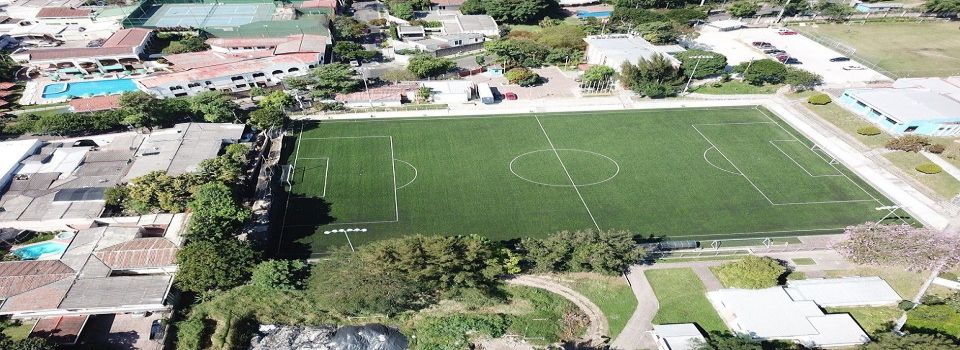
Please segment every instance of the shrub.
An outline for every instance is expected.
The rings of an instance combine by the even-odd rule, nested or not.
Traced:
[[[825,94],[818,94],[809,97],[807,102],[814,105],[824,105],[828,104],[832,102],[832,100],[829,95]]]
[[[417,327],[415,333],[417,337],[418,344],[421,349],[440,350],[466,349],[470,343],[470,337],[477,334],[496,338],[502,336],[509,326],[509,321],[501,314],[493,315],[457,315],[429,318]]]
[[[749,256],[739,260],[726,263],[715,268],[714,271],[719,279],[728,287],[739,288],[757,289],[773,287],[779,284],[780,279],[788,270],[778,261],[768,257]]]
[[[189,350],[196,349],[202,349],[203,339],[206,327],[203,316],[193,315],[192,316],[177,323],[177,349],[185,349]]]
[[[541,77],[532,71],[526,68],[520,67],[508,70],[505,75],[510,83],[517,84],[524,87],[529,86],[537,85],[541,82]]]
[[[251,278],[251,283],[262,287],[279,290],[286,290],[299,289],[303,286],[307,271],[307,264],[298,260],[270,260],[259,263],[254,269]]]
[[[940,144],[932,144],[928,146],[927,145],[926,151],[932,153],[937,154],[941,154],[945,151],[946,147],[944,145]]]
[[[376,26],[379,27],[384,26],[387,24],[387,20],[384,18],[377,18],[369,21],[368,24],[372,26]]]
[[[868,136],[875,136],[881,134],[882,132],[878,127],[872,126],[867,126],[857,129],[857,133],[861,135]]]
[[[917,305],[911,301],[906,300],[902,300],[902,301],[898,303],[898,308],[904,311],[908,311],[912,309]]]
[[[919,152],[931,144],[930,140],[926,137],[915,135],[908,135],[895,138],[890,140],[886,143],[885,147],[892,150],[899,150],[909,152]]]
[[[924,164],[917,165],[915,169],[920,172],[926,174],[936,174],[942,172],[943,169],[939,166],[935,164],[931,163],[924,163]]]
[[[628,267],[640,261],[645,254],[644,250],[636,245],[633,234],[627,231],[603,231],[586,230],[582,231],[563,231],[538,239],[526,239],[522,241],[522,246],[527,252],[525,259],[533,265],[533,269],[538,272],[595,272],[610,275],[618,275]]]

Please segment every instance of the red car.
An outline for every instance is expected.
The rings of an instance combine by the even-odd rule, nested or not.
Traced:
[[[505,100],[517,100],[518,98],[518,97],[515,93],[511,92],[505,92],[503,96]]]
[[[797,35],[798,33],[794,31],[784,28],[780,28],[782,29],[778,29],[777,32],[780,35]]]

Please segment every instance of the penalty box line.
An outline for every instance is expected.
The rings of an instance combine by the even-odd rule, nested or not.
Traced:
[[[853,200],[842,200],[820,201],[798,202],[779,203],[771,200],[744,172],[728,157],[724,154],[720,148],[697,127],[697,125],[710,125],[714,126],[731,124],[732,125],[757,124],[777,124],[774,122],[753,122],[749,123],[722,123],[700,124],[690,124],[701,136],[705,140],[736,169],[740,176],[744,177],[752,187],[762,195],[770,204],[775,206],[798,205],[834,204],[845,203],[853,203],[858,202],[873,201],[873,199]]]
[[[784,151],[781,147],[777,145],[777,142],[800,142],[797,140],[769,140],[768,142],[776,148],[799,167],[806,173],[811,177],[839,177],[843,175],[838,172],[838,174],[833,174],[813,175],[807,168],[802,165],[794,158]],[[808,151],[814,152],[816,155],[816,152],[808,149]],[[829,161],[825,161],[829,166]],[[818,155],[821,159],[824,159]]]

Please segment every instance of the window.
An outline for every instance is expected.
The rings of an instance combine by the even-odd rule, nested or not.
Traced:
[[[240,89],[242,88],[246,88],[247,86],[247,84],[239,84],[234,87]]]
[[[455,40],[454,43],[455,46],[460,46],[462,45],[462,41],[460,40]]]
[[[212,85],[212,82],[210,81],[205,81],[205,83],[203,84],[210,86],[208,85]]]
[[[275,70],[271,72],[272,75],[276,75],[281,74],[284,72],[281,70]]]
[[[888,117],[885,117],[885,119],[888,123],[893,124],[898,124],[897,121],[894,120]]]
[[[250,50],[254,48],[252,47],[243,47],[243,49],[248,50]]]
[[[181,90],[183,89],[183,87],[178,85],[176,86],[171,86],[169,89],[170,91]]]
[[[918,128],[918,126],[910,126],[905,129],[904,132],[913,132],[917,130]]]
[[[235,76],[230,79],[233,81],[243,80],[244,79],[243,76]]]
[[[186,93],[178,93],[173,96],[177,97],[183,97],[189,95]]]
[[[198,83],[189,83],[188,86],[188,88],[195,88],[200,86],[200,84]]]
[[[296,72],[300,70],[298,69],[300,68],[294,67],[288,69],[288,73]]]
[[[864,103],[860,101],[856,101],[859,106],[862,107],[866,107],[868,106]]]
[[[261,77],[263,77],[265,74],[261,72],[256,73],[252,74],[252,77],[256,78]]]

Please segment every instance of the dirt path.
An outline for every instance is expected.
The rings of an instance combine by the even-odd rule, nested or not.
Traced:
[[[609,325],[607,319],[597,305],[581,294],[568,287],[553,281],[547,277],[530,275],[525,275],[516,277],[512,279],[506,280],[507,283],[517,285],[542,289],[559,295],[570,301],[578,307],[588,318],[590,323],[582,340],[596,345],[604,344],[609,338]]]

